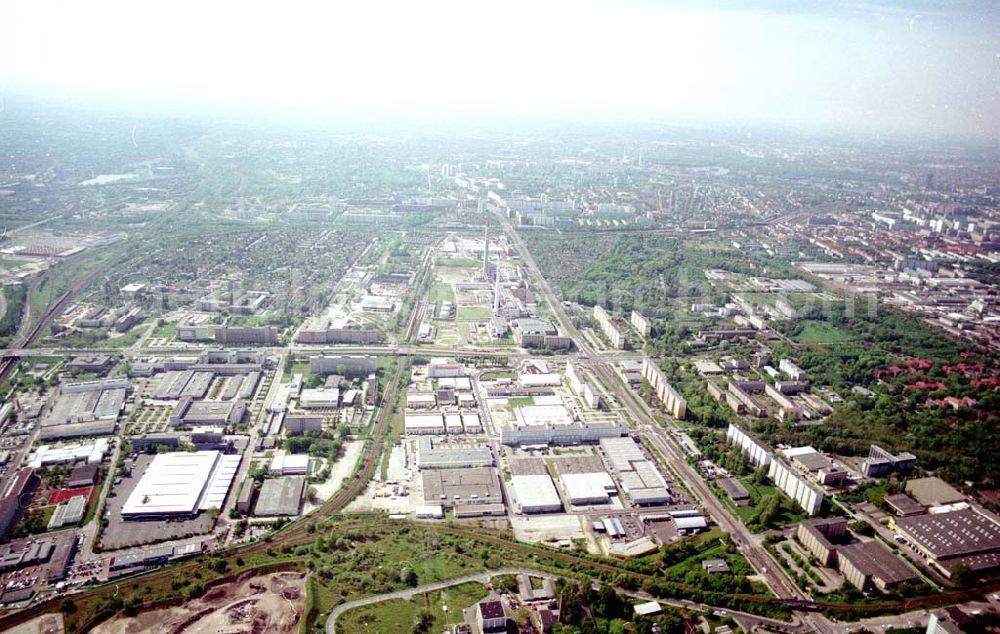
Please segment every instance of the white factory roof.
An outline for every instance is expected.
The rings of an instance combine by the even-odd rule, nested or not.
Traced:
[[[674,517],[674,521],[678,530],[686,530],[702,528],[707,528],[707,521],[705,517],[701,515],[694,515],[696,516],[682,517]]]
[[[549,475],[542,474],[538,475],[516,475],[511,477],[511,483],[518,503],[523,510],[529,511],[533,509],[544,509],[549,508],[556,509],[561,507],[561,500]]]
[[[572,419],[569,412],[565,406],[561,405],[536,405],[524,406],[515,408],[515,416],[519,425],[524,426],[567,425],[572,424]]]
[[[481,420],[478,413],[462,413],[462,418],[464,425],[472,427],[481,427]]]
[[[199,510],[206,511],[213,508],[222,509],[226,496],[241,462],[241,455],[223,454],[220,459],[206,487],[199,506]]]
[[[300,402],[328,402],[337,403],[339,399],[339,388],[308,388],[301,391],[300,398]]]
[[[280,454],[273,457],[271,465],[271,471],[281,472],[292,471],[297,471],[308,472],[310,457],[308,454]]]
[[[194,426],[191,430],[191,434],[224,434],[225,430],[225,427],[219,426],[204,425],[202,426]]]
[[[632,461],[645,461],[646,457],[639,445],[631,437],[621,437],[619,438],[601,438],[600,445],[613,469],[620,472],[632,470]]]
[[[609,497],[609,491],[615,491],[615,485],[609,474],[605,472],[597,473],[583,473],[561,474],[560,479],[567,496],[571,502],[578,500],[585,501],[602,500],[607,501]]]
[[[102,438],[91,442],[60,446],[44,445],[37,447],[28,460],[28,466],[37,469],[44,465],[74,462],[81,460],[86,460],[88,464],[99,464],[108,450],[108,439]]]
[[[192,514],[202,508],[202,501],[207,499],[207,494],[211,493],[213,500],[217,499],[219,491],[223,488],[228,489],[236,470],[232,463],[239,464],[239,456],[224,456],[218,451],[164,453],[155,456],[122,508],[122,515],[147,515]]]
[[[57,506],[50,519],[48,525],[49,530],[60,528],[65,525],[74,524],[81,521],[85,513],[88,497],[83,495],[78,495]]]
[[[431,414],[411,414],[407,413],[404,418],[404,426],[406,430],[416,429],[439,428],[443,427],[443,417],[441,413]]]
[[[418,518],[427,518],[440,519],[444,517],[444,511],[442,505],[422,505],[415,508],[415,516]]]
[[[433,393],[411,393],[406,396],[407,403],[425,403],[436,404],[436,398]]]
[[[456,389],[463,390],[471,390],[471,382],[469,377],[443,377],[438,379],[438,384],[440,388]]]
[[[546,373],[544,374],[521,374],[518,380],[521,385],[527,387],[535,387],[558,386],[562,384],[562,380],[559,374],[551,373]]]
[[[807,446],[785,449],[781,452],[789,459],[800,456],[818,453],[816,449],[807,445]]]
[[[563,404],[562,398],[558,395],[541,395],[533,397],[534,404],[538,406],[562,406]]]

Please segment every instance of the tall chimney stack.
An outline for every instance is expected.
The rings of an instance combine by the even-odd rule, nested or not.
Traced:
[[[484,245],[483,268],[483,276],[484,280],[489,280],[488,266],[489,262],[489,227],[488,223],[484,227]]]

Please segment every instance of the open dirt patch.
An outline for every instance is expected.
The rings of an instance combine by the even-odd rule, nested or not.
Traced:
[[[292,634],[297,632],[305,607],[305,573],[281,572],[262,576],[255,576],[213,588],[201,597],[177,607],[147,612],[134,617],[120,617],[99,626],[92,631],[102,634],[134,634],[149,632],[172,634]]]

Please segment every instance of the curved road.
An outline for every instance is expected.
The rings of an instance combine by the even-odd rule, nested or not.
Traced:
[[[555,577],[550,574],[532,570],[519,568],[503,568],[490,571],[483,571],[402,590],[363,598],[341,604],[332,610],[326,622],[326,634],[335,634],[336,619],[342,614],[352,609],[396,599],[402,599],[409,600],[415,595],[442,590],[446,588],[472,582],[488,583],[492,577],[509,574],[529,574],[536,576]]]
[[[483,571],[393,592],[361,598],[341,604],[332,610],[326,622],[326,634],[336,634],[336,620],[342,614],[353,609],[397,599],[411,600],[414,596],[472,582],[487,583],[494,577],[504,575],[530,575],[554,580],[560,576],[545,571],[527,568],[506,567],[498,569]],[[730,610],[725,611],[749,626],[766,626],[776,631],[791,632],[802,632],[803,625],[797,616],[793,622],[787,622]],[[631,598],[647,601],[656,601],[662,604],[697,611],[716,610],[709,606],[691,601],[656,599],[646,593],[617,589],[623,594]]]

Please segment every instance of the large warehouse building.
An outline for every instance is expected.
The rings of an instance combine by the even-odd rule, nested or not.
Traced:
[[[287,476],[285,477],[271,478],[264,481],[259,493],[253,514],[258,517],[293,517],[300,514],[306,483],[306,476]]]
[[[225,426],[240,423],[246,411],[246,404],[243,400],[227,401],[197,401],[189,397],[182,397],[170,415],[170,423],[172,427],[202,425],[212,425]]]
[[[985,572],[1000,567],[1000,526],[991,519],[970,508],[950,512],[900,518],[892,520],[896,530],[905,537],[929,563],[950,578],[956,569],[963,565],[973,572]]]
[[[627,432],[625,425],[617,421],[588,423],[574,420],[564,405],[534,405],[515,408],[515,420],[501,427],[501,443],[508,445],[575,445],[585,443],[596,443],[602,438],[625,436]]]
[[[562,511],[562,502],[543,460],[539,458],[512,458],[509,463],[511,473],[510,486],[513,497],[521,513],[530,514],[558,512]]]
[[[221,509],[240,463],[241,455],[225,455],[217,451],[199,451],[195,452],[176,452],[156,455],[126,501],[121,511],[123,519],[130,520],[159,519],[173,517],[192,517],[203,511],[213,508]]]
[[[426,504],[440,505],[445,508],[456,506],[488,504],[493,505],[503,503],[503,497],[497,469],[490,467],[481,467],[477,468],[451,469],[435,469],[421,471],[424,496]]]
[[[634,505],[639,506],[670,505],[674,502],[666,481],[654,463],[649,460],[639,444],[630,437],[602,439],[600,445],[608,463],[617,476],[622,488]]]
[[[555,463],[559,476],[560,484],[567,500],[574,506],[584,506],[610,503],[610,496],[617,494],[617,488],[611,477],[604,468],[602,461],[596,456],[563,456],[555,459]]]
[[[426,436],[422,436],[417,441],[417,469],[441,469],[486,467],[493,466],[494,458],[491,449],[487,446],[463,444],[450,445],[446,443],[436,443]]]

